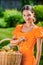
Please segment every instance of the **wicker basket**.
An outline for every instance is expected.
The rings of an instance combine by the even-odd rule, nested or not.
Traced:
[[[22,54],[20,52],[15,52],[14,50],[13,52],[0,52],[0,65],[20,65],[21,64]],[[8,39],[4,39],[4,40],[0,41],[1,44],[3,41],[8,40]],[[9,39],[9,40],[11,40]]]

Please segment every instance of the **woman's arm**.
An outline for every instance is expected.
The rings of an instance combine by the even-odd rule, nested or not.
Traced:
[[[10,42],[10,46],[15,46],[19,44],[21,42],[25,40],[25,38],[23,37],[18,38],[20,39],[12,39]]]
[[[39,65],[41,55],[42,47],[42,40],[43,39],[39,38],[37,40],[37,45],[36,46],[37,50],[36,57],[36,61],[35,65]]]
[[[12,40],[18,39],[17,38],[17,36],[15,34],[12,38]]]

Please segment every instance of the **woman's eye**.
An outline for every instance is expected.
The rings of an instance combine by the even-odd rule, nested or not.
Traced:
[[[23,15],[26,16],[31,16],[31,14],[27,14],[29,15]]]

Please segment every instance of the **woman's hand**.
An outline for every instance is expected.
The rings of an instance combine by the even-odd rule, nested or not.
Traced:
[[[11,40],[10,42],[10,46],[16,46],[17,44],[17,40]]]
[[[20,42],[25,41],[25,37],[21,36],[19,39],[15,39],[14,41],[13,38],[10,42],[10,46],[15,46],[19,44]]]
[[[18,39],[21,41],[25,41],[26,40],[24,36],[22,36]]]

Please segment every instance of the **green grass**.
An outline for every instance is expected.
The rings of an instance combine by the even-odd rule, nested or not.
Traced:
[[[11,38],[12,36],[12,32],[14,28],[0,28],[0,40],[6,38]]]

